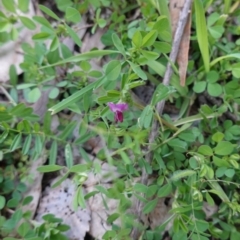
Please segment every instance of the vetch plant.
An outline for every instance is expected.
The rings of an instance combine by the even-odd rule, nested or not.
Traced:
[[[16,63],[9,68],[9,84],[0,83],[0,240],[43,240],[66,239],[66,231],[74,226],[65,226],[64,217],[54,216],[49,212],[41,225],[35,226],[30,215],[35,215],[33,210],[28,214],[22,209],[31,201],[28,186],[29,174],[35,176],[30,167],[39,162],[38,172],[46,176],[50,171],[58,178],[52,187],[56,187],[70,177],[77,181],[73,203],[75,207],[87,208],[91,200],[96,208],[110,211],[105,219],[101,212],[97,213],[101,218],[101,224],[90,227],[95,230],[107,226],[100,235],[88,232],[95,239],[161,239],[166,225],[170,222],[168,236],[174,240],[239,239],[240,196],[239,192],[240,172],[239,140],[240,136],[239,116],[240,90],[240,52],[239,29],[235,26],[240,24],[238,1],[225,1],[220,5],[214,1],[189,0],[184,2],[192,2],[191,18],[190,52],[186,51],[187,78],[185,87],[180,85],[179,76],[180,70],[171,54],[177,45],[171,29],[172,14],[169,8],[175,0],[143,1],[110,0],[92,1],[44,1],[58,4],[56,8],[40,5],[39,9],[45,16],[26,17],[19,15],[19,11],[26,12],[30,1],[2,0],[2,7],[11,14],[6,14],[0,9],[0,56],[5,59],[4,43],[16,39],[17,32],[25,28],[36,31],[30,37],[33,43],[23,42],[20,49],[24,59],[20,65],[22,76],[18,77]],[[38,182],[43,189],[49,182],[31,179],[34,185]],[[119,126],[109,126],[108,115],[114,115],[113,121]],[[216,212],[207,214],[202,208],[207,204],[207,209],[217,208]],[[88,189],[87,183],[96,176],[100,178]],[[117,203],[112,210],[108,200],[113,200]],[[133,237],[133,227],[141,237]],[[165,73],[173,69],[172,77]],[[38,114],[38,105],[44,110]],[[16,21],[23,24],[19,29]],[[93,217],[91,224],[98,220]],[[131,107],[134,111],[125,112]],[[33,104],[27,106],[24,101]],[[141,90],[136,88],[145,85]],[[95,200],[99,195],[100,201]]]

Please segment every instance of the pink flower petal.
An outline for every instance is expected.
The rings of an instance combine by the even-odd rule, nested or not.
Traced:
[[[115,104],[111,102],[109,102],[108,105],[111,111],[115,113],[115,112],[120,111],[118,112],[123,112],[127,110],[128,108],[128,104],[126,103],[119,103]]]
[[[123,112],[127,110],[128,108],[128,104],[126,103],[119,103],[115,104],[111,102],[110,102],[107,104],[112,112],[115,113],[115,116],[114,116],[116,124],[119,120],[119,122],[123,122]]]
[[[115,113],[115,121],[117,122],[120,121],[118,122],[123,122],[123,113],[118,111]]]

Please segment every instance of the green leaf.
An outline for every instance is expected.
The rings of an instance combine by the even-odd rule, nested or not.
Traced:
[[[4,208],[6,203],[6,200],[4,196],[0,195],[0,210]]]
[[[10,115],[5,111],[4,112],[0,112],[0,122],[12,120],[12,116]]]
[[[178,137],[179,138],[182,140],[184,140],[188,142],[195,142],[196,138],[196,136],[191,132],[183,132],[179,134]]]
[[[9,21],[5,20],[7,21],[1,21],[0,24],[0,32],[10,31],[9,30],[11,29],[11,25]]]
[[[19,18],[25,27],[26,27],[31,30],[34,30],[36,27],[35,23],[30,19],[26,17],[22,16],[19,16]]]
[[[75,121],[73,122],[72,122],[66,126],[62,132],[59,136],[60,139],[63,140],[67,139],[72,133],[75,128],[76,128],[77,122]]]
[[[225,192],[219,184],[218,182],[214,181],[209,181],[209,185],[213,189],[208,191],[218,195],[223,202],[228,203],[231,201],[229,199]]]
[[[124,57],[125,59],[126,57],[126,55],[124,45],[123,46],[122,42],[116,33],[113,33],[112,36],[112,40],[114,45],[117,49]]]
[[[224,173],[227,177],[232,178],[235,174],[235,170],[233,169],[227,169]]]
[[[25,84],[21,84],[17,85],[17,90],[20,90],[32,87],[37,86],[36,84],[32,83],[27,83]]]
[[[67,29],[67,31],[70,36],[76,44],[80,47],[82,46],[82,42],[76,32],[71,28],[67,25],[65,25]]]
[[[28,100],[30,103],[34,103],[38,101],[38,100],[41,96],[41,92],[39,88],[33,88],[28,94]]]
[[[194,92],[199,93],[201,93],[205,91],[207,84],[207,82],[205,81],[198,81],[200,82],[195,82],[194,87],[193,88]]]
[[[169,196],[169,195],[172,191],[172,184],[170,183],[167,184],[161,187],[158,191],[158,192],[157,196],[161,198],[164,197]]]
[[[75,209],[79,206],[84,209],[85,207],[86,209],[86,203],[84,197],[83,191],[81,186],[79,186],[75,194],[73,202],[74,208]]]
[[[171,92],[170,90],[169,92],[169,88],[161,83],[160,85],[159,83],[154,93],[151,101],[151,105],[154,106],[159,102],[162,100],[167,98]]]
[[[223,140],[224,136],[224,134],[220,132],[216,132],[216,133],[212,135],[212,140],[216,142],[219,142]]]
[[[168,0],[155,0],[157,1],[152,1],[152,4],[154,4],[158,11],[162,16],[166,16],[168,20],[168,22],[171,22],[171,17],[168,4]],[[171,27],[169,24],[169,31],[171,31]]]
[[[156,41],[153,45],[155,49],[159,51],[161,53],[166,53],[164,54],[169,53],[171,52],[171,46],[170,44],[166,42],[162,42]]]
[[[54,31],[54,29],[46,18],[39,16],[33,16],[33,20],[45,27],[52,31],[53,33]]]
[[[234,149],[234,145],[232,143],[225,141],[221,141],[223,142],[219,142],[215,148],[214,150],[216,154],[223,156],[231,154]]]
[[[121,157],[121,159],[122,159],[124,164],[128,165],[129,164],[130,166],[131,162],[131,161],[129,157],[124,151],[120,151],[120,153],[119,153]]]
[[[53,87],[49,93],[49,97],[50,99],[54,99],[58,97],[56,96],[58,96],[60,91],[59,90],[58,88],[54,87],[54,89]]]
[[[153,30],[151,31],[145,35],[142,41],[142,47],[148,47],[152,46],[156,39],[158,34],[156,30]]]
[[[222,86],[220,84],[216,83],[209,83],[207,87],[207,90],[210,96],[216,97],[221,95],[222,93]]]
[[[146,195],[147,199],[149,197],[153,197],[156,193],[159,187],[158,185],[152,185],[148,187]]]
[[[22,151],[23,155],[27,155],[29,151],[31,144],[32,140],[32,136],[30,133],[26,138],[22,148]]]
[[[216,83],[220,78],[219,73],[215,71],[211,71],[207,73],[207,78],[206,76],[208,83]]]
[[[166,16],[161,16],[157,19],[159,20],[154,24],[153,29],[158,31],[158,34],[161,39],[167,42],[171,42],[172,40],[172,35],[170,26],[169,21]]]
[[[65,17],[67,21],[70,21],[74,23],[80,23],[81,19],[81,14],[80,16],[79,10],[78,12],[75,8],[69,7],[66,9],[66,13]]]
[[[47,134],[51,133],[51,127],[52,117],[50,113],[49,112],[45,113],[45,115],[43,121],[43,130],[45,134]]]
[[[151,105],[147,105],[142,112],[138,121],[140,129],[141,128],[149,128],[151,126],[153,115],[153,111]]]
[[[107,66],[105,71],[106,77],[107,79],[113,81],[111,80],[115,80],[119,77],[121,70],[121,65],[120,61],[116,60],[112,60],[114,61],[110,61]]]
[[[20,148],[21,143],[22,139],[22,135],[20,134],[19,134],[15,136],[10,147],[10,150],[11,152],[17,150],[15,149]]]
[[[156,204],[157,206],[158,199],[155,199],[150,201],[144,206],[143,211],[144,214],[150,213],[154,208],[155,210]]]
[[[149,67],[154,71],[160,76],[163,77],[165,73],[166,67],[159,62],[158,62],[154,60],[151,60],[147,62],[148,67]]]
[[[149,188],[145,185],[140,183],[136,183],[133,188],[134,191],[143,193],[147,193],[148,189]]]
[[[11,12],[15,13],[16,12],[16,8],[14,0],[2,0],[2,3],[5,9]]]
[[[81,61],[80,63],[80,67],[81,67],[83,71],[88,72],[91,70],[91,64],[87,61]]]
[[[48,15],[49,16],[55,19],[56,20],[61,21],[61,19],[52,11],[48,8],[44,6],[39,4],[38,6],[40,9],[42,11]]]
[[[225,30],[223,26],[222,26],[216,25],[218,26],[212,26],[208,28],[209,32],[213,38],[217,39],[221,38]]]
[[[27,235],[31,228],[30,224],[28,222],[24,222],[18,227],[17,231],[18,233],[21,237],[25,237]]]
[[[69,170],[69,172],[78,173],[80,173],[88,171],[90,169],[90,165],[88,164],[79,164],[72,166]]]
[[[207,145],[203,145],[198,148],[198,153],[208,156],[212,156],[213,155],[213,151],[212,148]]]
[[[52,186],[52,188],[56,188],[58,186],[68,178],[69,172],[68,172],[65,174],[56,181]]]
[[[18,7],[20,11],[24,12],[28,12],[29,5],[29,1],[31,0],[18,0]]]
[[[219,158],[215,156],[213,156],[213,162],[216,166],[221,167],[225,167],[229,166],[229,163],[220,158]]]
[[[18,206],[19,202],[19,198],[17,197],[18,198],[13,198],[9,200],[8,199],[7,206],[7,207],[12,208],[16,208]]]
[[[216,166],[220,166],[219,167],[216,171],[215,173],[216,177],[221,178],[224,174],[227,168],[226,166],[221,166],[221,164],[216,164],[215,161],[217,159],[214,159],[214,162]]]
[[[237,136],[240,135],[240,126],[236,125],[232,126],[226,130],[231,133],[232,133],[232,134]]]
[[[7,129],[6,128],[0,136],[0,143],[4,142],[4,141],[7,137],[9,133],[9,130]]]
[[[172,177],[170,178],[172,181],[176,181],[183,178],[191,176],[197,173],[195,171],[186,169],[187,170],[179,170],[173,173]]]
[[[110,215],[107,219],[107,223],[110,224],[114,222],[114,221],[120,217],[120,214],[118,213],[114,213]]]
[[[89,163],[93,162],[92,161],[89,156],[83,148],[80,148],[79,152],[81,156],[84,160],[85,161]]]
[[[55,36],[52,41],[50,47],[50,51],[52,52],[56,50],[59,46],[60,42],[59,44],[59,40],[57,36]]]
[[[23,103],[21,103],[19,104],[12,109],[11,109],[10,113],[15,116],[19,117],[23,117],[29,115],[33,112],[33,109],[25,106]]]
[[[198,164],[197,160],[193,157],[192,156],[189,160],[189,165],[190,163],[191,168],[195,169],[198,168],[199,165]]]
[[[209,49],[208,38],[208,34],[206,22],[204,9],[203,4],[201,0],[194,0],[195,13],[196,21],[196,28],[197,38],[201,54],[203,59],[205,70],[207,72],[209,72],[210,66]]]
[[[34,196],[28,196],[24,198],[22,202],[22,205],[25,206],[29,204],[31,201],[32,203],[33,197]]]
[[[40,154],[42,152],[44,140],[42,135],[36,135],[35,138],[35,151],[38,153],[36,154]]]
[[[130,65],[132,69],[141,79],[146,80],[147,80],[147,76],[144,71],[139,67],[141,66],[138,66],[132,62],[128,61],[127,61]]]
[[[57,153],[58,145],[56,140],[55,139],[52,143],[50,150],[49,159],[49,165],[54,165],[56,162],[57,157]]]
[[[41,32],[39,33],[38,33],[32,36],[32,39],[35,40],[43,40],[50,39],[48,38],[52,35],[46,32]]]
[[[38,69],[42,69],[47,68],[64,64],[69,63],[75,62],[79,62],[83,60],[87,60],[95,58],[102,57],[106,55],[115,54],[119,52],[112,50],[92,50],[92,51],[75,55],[65,59],[53,64],[41,67]]]
[[[17,85],[18,76],[17,73],[15,65],[11,65],[9,70],[10,82],[14,87]]]
[[[142,36],[140,31],[136,31],[133,36],[132,41],[133,46],[137,47],[135,48],[140,48],[142,45],[142,39],[143,41]]]
[[[18,225],[17,224],[22,218],[23,214],[21,209],[19,209],[15,211],[12,216],[12,220],[14,221],[14,225]]]
[[[213,199],[209,193],[207,191],[206,193],[206,198],[207,202],[210,206],[214,206],[215,204],[215,203]]]
[[[240,63],[235,63],[237,64],[233,64],[232,67],[232,73],[234,77],[239,78],[240,76]]]
[[[58,171],[64,168],[63,166],[55,165],[47,165],[45,166],[41,166],[37,168],[38,171],[44,173]]]
[[[100,28],[104,28],[106,26],[107,22],[105,19],[103,19],[101,18],[97,20],[97,23]]]
[[[65,154],[66,166],[70,169],[73,165],[73,156],[71,147],[69,143],[65,146]]]
[[[186,142],[176,138],[174,139],[173,139],[168,142],[168,145],[172,147],[172,149],[173,147],[175,151],[179,151],[181,152],[186,151],[187,147],[187,143]]]
[[[95,86],[95,85],[100,83],[102,79],[100,79],[99,81],[93,82],[89,84],[84,88],[83,88],[79,91],[75,93],[69,97],[63,100],[59,103],[49,109],[52,113],[53,114],[55,114],[60,111],[66,108],[70,105],[78,101],[84,94],[90,90],[92,90]]]
[[[159,56],[159,54],[155,52],[151,51],[141,50],[142,55],[148,60],[156,60]]]
[[[195,221],[196,227],[196,229],[201,232],[205,232],[209,227],[209,223],[203,220],[196,219],[198,220]],[[209,238],[205,238],[206,240]],[[197,239],[199,239],[198,236]]]
[[[12,41],[13,41],[17,40],[18,36],[18,30],[14,27],[13,27],[10,32],[10,37]]]

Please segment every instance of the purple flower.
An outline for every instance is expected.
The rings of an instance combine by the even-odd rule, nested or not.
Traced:
[[[127,110],[128,108],[128,104],[126,103],[119,103],[115,104],[111,102],[110,102],[107,104],[112,112],[115,113],[115,122],[123,122],[123,112]]]

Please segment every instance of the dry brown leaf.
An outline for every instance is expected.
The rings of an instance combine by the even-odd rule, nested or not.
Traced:
[[[9,69],[11,65],[15,65],[17,73],[17,74],[21,74],[22,70],[19,65],[23,60],[23,52],[21,48],[21,44],[24,42],[31,44],[33,42],[31,38],[33,33],[34,32],[30,30],[25,28],[24,29],[22,24],[19,20],[14,26],[18,29],[23,29],[19,32],[18,39],[14,41],[8,41],[8,42],[1,45],[0,50],[0,82],[5,82],[9,80]],[[23,16],[31,18],[36,15],[32,1],[30,1],[29,6],[29,10],[27,13],[23,13],[18,10],[15,11],[21,16]],[[5,12],[5,10],[2,5],[2,4],[0,0],[0,9],[4,14],[9,15],[9,13]]]
[[[73,199],[75,192],[75,185],[72,180],[66,179],[61,185],[56,188],[49,188],[51,187],[46,188],[44,192],[38,208],[37,213],[35,220],[42,222],[42,216],[49,213],[53,214],[57,217],[63,219],[63,222],[72,228],[65,233],[69,240],[83,240],[90,227],[91,214],[88,208],[84,209],[78,208],[75,212],[73,209]]]
[[[29,211],[31,212],[31,217],[33,217],[34,216],[38,205],[42,190],[42,181],[43,173],[40,173],[37,169],[38,167],[43,165],[45,162],[47,157],[48,156],[44,155],[35,160],[30,162],[31,164],[28,170],[29,174],[29,178],[30,178],[26,184],[25,182],[27,189],[25,193],[24,191],[24,195],[23,198],[30,196],[33,198],[29,205],[24,205],[22,208],[23,213],[24,212]]]
[[[188,63],[188,56],[190,40],[191,28],[191,15],[190,13],[185,27],[180,45],[178,54],[177,58],[177,62],[179,66],[180,84],[183,86],[185,86],[186,75]],[[178,23],[182,8],[183,8],[185,1],[186,0],[170,0],[170,8],[171,20],[173,36],[174,36]]]
[[[120,177],[121,175],[118,173],[117,168],[105,162],[102,162],[96,158],[94,159],[93,160],[93,165],[97,168],[101,168],[101,171],[99,172],[90,172],[88,173],[88,177],[86,181],[84,183],[85,186],[88,187],[98,184],[107,183],[112,182]],[[89,156],[91,160],[91,155],[89,155]]]
[[[92,197],[88,200],[89,208],[91,212],[91,217],[90,230],[89,232],[91,236],[98,240],[99,239],[100,240],[107,230],[111,230],[112,226],[111,225],[107,223],[107,217],[117,211],[119,203],[119,201],[117,200],[105,198],[100,192]],[[94,186],[93,186],[86,188],[87,193],[91,192],[96,190]],[[108,188],[112,187],[112,184],[101,184],[101,187],[102,186],[108,189]],[[108,209],[106,209],[103,201],[103,197],[104,197],[108,207]],[[113,223],[121,225],[120,224],[120,223],[117,219],[117,221]]]
[[[169,200],[169,204],[165,204],[166,198],[160,198],[159,197],[158,202],[155,208],[152,212],[148,214],[148,218],[150,225],[151,229],[154,229],[162,224],[171,216],[169,213],[169,212],[171,209],[172,208],[171,199]],[[167,226],[167,227],[165,228],[170,229],[171,225],[173,224],[170,222]]]

